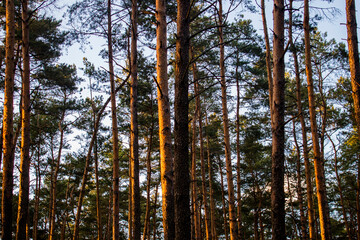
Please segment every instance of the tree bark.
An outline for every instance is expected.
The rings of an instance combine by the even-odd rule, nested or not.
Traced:
[[[275,240],[286,239],[285,226],[285,205],[284,182],[284,163],[285,157],[284,153],[285,141],[284,129],[285,95],[285,79],[284,74],[285,70],[284,57],[284,0],[274,0],[274,9],[273,13],[274,17],[274,27],[273,50],[273,61],[274,65],[273,74],[273,95],[269,98],[273,100],[270,105],[271,109],[272,145],[272,172],[271,195],[272,219],[272,239]]]
[[[308,89],[309,107],[311,128],[313,144],[314,157],[315,177],[317,189],[318,206],[320,219],[321,237],[324,240],[331,239],[330,222],[330,218],[328,210],[328,206],[326,193],[325,176],[323,162],[321,156],[318,135],[318,129],[316,119],[314,92],[311,63],[310,35],[309,22],[309,5],[308,0],[304,0],[304,21],[305,43],[305,52],[306,72],[308,85]]]
[[[349,52],[349,62],[351,75],[352,95],[354,103],[355,116],[358,139],[360,139],[360,71],[359,54],[358,47],[357,26],[355,6],[355,0],[346,0],[347,37],[348,46]],[[357,191],[356,195],[357,209],[357,239],[360,239],[360,199],[359,195],[360,191],[360,172],[358,169],[357,184]],[[360,159],[358,159],[358,165],[360,170]]]
[[[157,81],[158,87],[157,91],[159,122],[160,155],[161,176],[162,198],[163,225],[164,231],[164,240],[171,240],[175,238],[174,211],[173,166],[172,148],[170,104],[169,101],[168,85],[167,66],[167,34],[166,11],[166,0],[156,0],[157,40],[156,48],[157,66]]]
[[[28,235],[27,227],[29,218],[29,206],[30,168],[30,66],[29,43],[29,27],[28,4],[28,0],[22,0],[22,39],[23,47],[22,45],[23,64],[22,87],[22,102],[21,107],[22,115],[21,123],[22,127],[21,136],[21,152],[20,175],[19,200],[17,218],[16,239],[18,240],[27,239]]]
[[[220,175],[221,190],[222,196],[222,206],[224,222],[224,227],[225,239],[228,240],[229,238],[228,227],[227,225],[228,219],[226,215],[226,211],[225,196],[224,184],[222,168],[220,157],[218,157],[218,163]]]
[[[212,184],[213,182],[213,176],[212,163],[210,153],[210,144],[208,132],[207,134],[206,132],[207,154],[208,173],[209,179],[210,207],[211,229],[211,234],[213,239],[216,240],[217,240],[216,226],[215,219],[215,210],[216,212],[215,206],[213,188]],[[205,119],[206,129],[208,126],[208,122],[207,113],[205,113]]]
[[[131,64],[130,68],[131,72],[130,105],[131,118],[130,131],[130,148],[131,152],[130,157],[130,162],[131,174],[130,179],[132,191],[132,202],[131,200],[132,208],[133,231],[132,235],[134,240],[141,240],[141,227],[140,216],[141,212],[140,205],[140,197],[139,174],[139,154],[138,131],[138,118],[137,101],[138,90],[137,67],[137,39],[138,35],[137,31],[138,13],[137,0],[132,0],[131,21]]]
[[[175,138],[174,161],[174,185],[175,231],[175,239],[179,240],[190,239],[191,235],[190,216],[190,202],[189,191],[190,187],[189,164],[189,149],[188,142],[189,138],[188,127],[188,110],[189,106],[188,97],[188,78],[189,56],[189,30],[190,18],[189,14],[190,8],[190,0],[177,0],[177,30],[175,64],[175,100],[174,104],[175,108],[175,127],[174,132]]]
[[[230,231],[230,240],[238,240],[238,233],[236,216],[235,211],[235,201],[234,190],[232,169],[231,160],[231,156],[229,126],[229,122],[227,104],[227,89],[225,75],[225,52],[224,54],[225,49],[223,37],[223,27],[224,21],[223,23],[222,8],[222,0],[218,0],[219,4],[219,10],[218,14],[219,20],[219,32],[220,54],[220,75],[221,81],[222,103],[223,123],[225,152],[226,172],[228,188],[229,213]]]
[[[14,59],[15,33],[15,9],[13,0],[6,0],[6,47],[5,54],[6,58],[5,63],[6,64],[5,71],[4,109],[3,112],[3,168],[2,191],[2,240],[12,240],[12,214],[13,182],[14,153],[13,142],[13,103],[14,81],[14,74],[15,70]]]

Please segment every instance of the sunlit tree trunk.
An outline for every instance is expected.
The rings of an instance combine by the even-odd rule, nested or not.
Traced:
[[[355,116],[357,131],[358,138],[360,138],[360,76],[360,67],[358,46],[357,27],[355,5],[355,0],[346,0],[347,37],[348,46],[349,52],[349,62],[351,75],[352,95],[354,103]],[[360,240],[360,172],[358,169],[357,186],[356,198],[357,212],[357,239]],[[360,170],[360,160],[358,157],[358,165]]]
[[[227,89],[225,75],[225,49],[223,37],[223,27],[224,21],[223,23],[222,8],[222,0],[218,0],[219,5],[219,9],[218,13],[219,21],[220,57],[220,76],[221,80],[222,102],[223,125],[224,131],[225,158],[226,166],[226,171],[228,190],[229,212],[230,237],[231,240],[238,240],[238,233],[236,216],[235,211],[235,201],[234,190],[232,169],[231,160],[230,138],[229,129],[229,124],[227,104]]]
[[[159,129],[160,151],[161,178],[162,196],[163,227],[164,229],[164,240],[170,240],[175,238],[174,211],[173,166],[172,147],[170,106],[168,88],[167,63],[167,33],[166,10],[166,0],[156,0],[157,40],[156,49],[157,65],[156,69],[157,71],[157,79],[158,89],[157,94],[158,98]]]
[[[214,199],[213,182],[213,177],[212,162],[210,152],[210,146],[209,137],[208,133],[206,133],[207,155],[208,174],[209,178],[209,189],[210,205],[211,233],[212,238],[215,240],[217,239],[216,227],[215,218],[215,210],[216,212]],[[208,126],[208,122],[207,113],[205,113],[205,119],[206,129]]]
[[[14,68],[15,70],[14,59],[15,33],[15,16],[14,0],[6,0],[6,40],[5,58],[6,56],[5,65],[6,63],[5,72],[4,108],[3,111],[3,159],[2,194],[2,240],[12,240],[12,214],[13,182],[14,153],[13,142],[13,103],[14,81]]]
[[[20,240],[28,238],[28,233],[27,229],[29,214],[29,196],[30,174],[29,176],[30,168],[30,153],[29,155],[30,147],[30,66],[29,43],[29,27],[28,4],[28,0],[22,0],[22,44],[23,42],[22,51],[23,58],[22,87],[22,102],[21,106],[22,116],[21,122],[22,127],[21,138],[21,152],[20,175],[19,200],[18,206],[16,232],[16,239]]]
[[[304,0],[304,16],[305,48],[305,54],[306,72],[308,85],[308,89],[309,107],[311,128],[313,144],[314,158],[315,178],[317,190],[318,206],[319,211],[320,221],[321,236],[322,240],[326,240],[331,239],[330,222],[330,218],[328,210],[328,206],[326,193],[325,176],[323,163],[323,159],[321,158],[316,117],[313,80],[312,77],[311,58],[310,39],[309,16],[309,0]]]
[[[174,161],[174,185],[175,231],[175,239],[179,240],[190,239],[191,235],[190,216],[190,202],[189,191],[190,187],[189,164],[189,146],[188,142],[189,138],[188,127],[188,110],[189,106],[188,97],[188,78],[189,56],[189,30],[190,18],[189,14],[190,8],[190,0],[177,0],[177,27],[176,44],[175,67],[175,100],[174,104],[175,108],[175,125],[174,134],[175,138]]]

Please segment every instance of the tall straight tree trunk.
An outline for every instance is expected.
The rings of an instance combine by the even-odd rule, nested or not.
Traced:
[[[210,209],[211,229],[211,234],[213,239],[216,240],[217,240],[216,226],[215,221],[215,206],[213,188],[212,184],[213,182],[213,178],[212,163],[210,153],[210,145],[208,132],[207,134],[206,132],[207,156],[208,171],[209,181]],[[207,111],[205,114],[205,120],[206,128],[207,130],[208,124]]]
[[[190,0],[177,0],[177,30],[175,64],[175,100],[174,104],[175,108],[175,125],[174,132],[175,138],[174,161],[174,187],[175,231],[175,239],[178,240],[190,239],[191,235],[190,216],[190,202],[189,191],[190,187],[189,164],[189,146],[188,142],[189,138],[188,127],[188,111],[189,107],[188,92],[188,87],[189,47],[190,41],[189,37],[190,11]]]
[[[108,22],[108,30],[107,35],[108,39],[109,69],[110,78],[111,94],[111,109],[113,146],[113,207],[112,238],[114,240],[119,240],[119,151],[118,130],[117,126],[116,105],[115,84],[114,73],[113,60],[112,37],[112,31],[111,8],[111,0],[108,0],[107,12]]]
[[[130,105],[131,118],[130,131],[130,168],[131,174],[130,178],[132,193],[131,199],[132,209],[133,231],[132,235],[134,240],[139,240],[141,239],[140,204],[140,197],[139,174],[139,153],[138,132],[137,101],[138,90],[137,67],[137,40],[138,34],[137,30],[138,14],[137,0],[132,0],[131,25],[131,64],[130,68],[131,72]]]
[[[56,164],[52,181],[51,191],[51,202],[50,217],[49,221],[50,225],[49,240],[50,240],[54,239],[55,225],[56,206],[57,196],[56,198],[57,190],[57,183],[58,173],[60,169],[60,165],[61,159],[64,140],[64,130],[65,130],[63,125],[65,116],[65,110],[63,110],[61,117],[61,118],[58,125],[60,134],[60,143],[56,160]],[[67,99],[67,97],[65,93],[63,105],[64,104],[65,106]]]
[[[230,138],[229,129],[229,124],[227,104],[227,89],[225,75],[225,52],[224,54],[225,49],[223,37],[223,27],[222,4],[222,0],[218,0],[219,4],[219,10],[218,14],[219,20],[219,30],[220,52],[220,76],[221,80],[222,102],[223,123],[224,133],[225,155],[226,167],[226,171],[228,190],[229,211],[230,233],[230,240],[237,240],[238,236],[237,223],[235,209],[235,201],[234,190],[232,169],[231,160]]]
[[[150,238],[150,215],[151,205],[150,207],[151,201],[151,197],[150,193],[151,189],[151,157],[153,137],[154,123],[152,123],[150,129],[149,128],[150,134],[148,141],[148,147],[146,159],[147,175],[147,183],[146,190],[147,194],[146,203],[146,208],[144,224],[143,236],[143,240],[151,239]],[[152,111],[152,98],[151,100],[151,113]],[[153,116],[153,113],[150,114]]]
[[[314,226],[314,222],[315,214],[313,204],[313,193],[311,177],[311,172],[309,158],[308,153],[308,149],[306,127],[303,113],[302,109],[301,96],[301,85],[300,72],[299,68],[297,50],[294,44],[292,35],[293,21],[293,0],[290,1],[289,22],[289,41],[291,46],[291,50],[293,57],[295,71],[296,89],[297,108],[298,114],[298,119],[300,120],[302,133],[303,149],[305,172],[307,194],[308,218],[309,234],[310,240],[314,238],[315,234]],[[302,205],[301,180],[300,179],[300,160],[301,156],[300,152],[300,148],[297,142],[295,130],[295,125],[294,128],[293,134],[297,150],[297,162],[298,184],[298,192],[300,204]],[[303,215],[304,215],[302,207],[300,205],[300,213],[301,229],[302,239],[306,238],[305,219],[303,219]]]
[[[222,196],[222,208],[223,212],[224,226],[225,239],[228,240],[229,238],[228,227],[227,222],[228,224],[228,219],[226,213],[225,193],[224,186],[223,174],[222,170],[222,166],[221,161],[219,156],[218,158],[218,162],[220,177],[221,190]]]
[[[204,154],[203,139],[202,111],[201,106],[201,101],[199,93],[199,81],[197,73],[197,67],[195,61],[193,64],[194,85],[196,100],[196,105],[197,113],[199,128],[200,160],[201,164],[202,194],[202,199],[204,207],[205,227],[206,239],[208,240],[212,240],[210,221],[208,206],[207,199],[206,179]]]
[[[155,190],[154,205],[153,209],[154,209],[153,215],[152,219],[153,217],[153,240],[157,239],[156,238],[157,233],[156,220],[157,205],[158,193],[158,186],[157,184]]]
[[[39,163],[40,156],[38,152],[38,163],[39,164],[35,165],[36,172],[36,176],[35,199],[34,209],[33,224],[33,230],[32,234],[33,240],[37,240],[38,227],[39,211],[40,199],[41,179],[41,175]]]
[[[292,7],[291,7],[290,11],[289,24],[289,39],[291,46],[295,69],[296,87],[297,109],[301,127],[303,147],[303,151],[305,170],[306,187],[307,199],[308,225],[309,229],[309,236],[310,240],[315,239],[315,213],[313,203],[313,193],[311,167],[309,159],[309,152],[307,139],[306,126],[303,112],[302,108],[301,97],[301,85],[300,72],[299,68],[297,51],[292,39]],[[290,1],[291,5],[292,6],[292,1]]]
[[[242,205],[241,184],[241,167],[240,146],[240,95],[240,82],[239,84],[240,78],[239,80],[238,64],[236,67],[236,71],[235,75],[236,79],[237,101],[236,108],[236,141],[237,163],[237,168],[236,166],[237,172],[237,212],[238,232],[238,236],[239,240],[243,240],[242,227]],[[238,58],[237,61],[239,60]]]
[[[345,227],[348,237],[349,240],[353,239],[352,238],[352,234],[351,234],[348,220],[347,215],[343,193],[342,183],[338,170],[338,162],[336,145],[335,144],[328,133],[326,131],[325,133],[330,141],[334,151],[334,169],[338,186],[338,188],[340,199],[341,207],[344,220]]]
[[[14,59],[15,33],[15,9],[13,0],[6,0],[6,45],[5,54],[6,58],[5,63],[6,64],[5,71],[4,110],[3,108],[3,162],[2,197],[2,240],[12,240],[12,209],[13,187],[14,148],[13,147],[13,103],[14,81],[14,74],[15,70]]]
[[[321,156],[318,135],[318,129],[316,119],[316,115],[314,93],[314,89],[312,76],[311,59],[310,39],[309,16],[309,0],[304,0],[304,21],[305,43],[305,54],[306,72],[308,85],[308,89],[309,107],[311,128],[313,144],[314,158],[315,177],[317,190],[318,206],[319,211],[320,221],[321,236],[322,240],[326,240],[331,239],[330,222],[330,218],[328,210],[328,206],[326,193],[325,176],[323,162]]]
[[[175,238],[174,209],[173,169],[172,147],[170,106],[168,88],[167,63],[167,33],[166,10],[166,0],[156,0],[156,12],[157,28],[156,32],[157,36],[156,52],[157,62],[157,80],[158,88],[157,92],[159,121],[160,159],[161,173],[162,203],[164,240],[171,240]]]
[[[355,6],[355,0],[346,0],[347,37],[348,46],[349,52],[349,62],[351,75],[352,95],[354,103],[355,116],[357,132],[358,138],[360,142],[360,67],[358,46],[357,27],[356,15]],[[360,240],[360,169],[360,158],[358,158],[358,164],[357,189],[356,193],[357,217],[357,239]]]
[[[195,109],[195,112],[192,121],[192,149],[191,153],[192,157],[191,166],[191,191],[193,220],[194,234],[194,239],[196,240],[200,240],[201,238],[200,212],[198,198],[198,191],[197,193],[198,187],[197,182],[196,161],[196,141],[197,143],[196,134],[196,121],[197,109]]]
[[[29,192],[30,178],[29,174],[30,170],[30,153],[29,155],[30,147],[30,66],[29,43],[29,27],[28,4],[28,0],[22,0],[22,40],[23,44],[22,48],[23,62],[22,91],[22,102],[21,106],[22,116],[21,123],[22,121],[21,144],[21,152],[20,175],[19,200],[18,207],[17,219],[16,238],[18,240],[27,239],[28,235],[28,227],[27,229],[29,214]]]
[[[97,223],[98,237],[97,239],[100,240],[102,239],[102,230],[101,217],[100,198],[99,176],[98,167],[98,161],[97,142],[97,132],[94,139],[93,153],[94,155],[95,170],[95,174],[96,194]],[[93,100],[92,90],[91,77],[90,79],[90,95],[92,108],[93,114],[93,126],[95,126],[96,122],[96,108],[95,104]]]
[[[270,107],[271,105],[271,117],[272,139],[272,172],[271,195],[272,221],[272,239],[277,240],[286,239],[285,230],[285,205],[284,182],[284,163],[285,157],[284,153],[285,141],[284,127],[285,101],[285,79],[284,74],[285,70],[284,57],[284,0],[274,0],[274,7],[273,16],[274,20],[273,57],[274,66],[273,71],[273,86]]]
[[[294,141],[296,148],[297,159],[296,163],[297,181],[297,196],[299,204],[300,218],[300,229],[301,239],[306,239],[306,221],[304,212],[303,199],[302,181],[301,168],[301,154],[300,147],[297,140],[296,133],[295,124],[295,120],[293,120],[293,133]]]

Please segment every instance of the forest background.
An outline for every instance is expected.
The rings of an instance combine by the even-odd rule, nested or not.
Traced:
[[[262,1],[192,1],[181,23],[181,5],[189,1],[101,1],[97,0],[69,1],[2,1],[3,41],[0,54],[1,84],[4,100],[1,148],[2,180],[2,239],[175,239],[221,239],[312,239],[360,239],[360,155],[352,90],[347,43],[345,1],[310,1],[310,27],[306,28],[307,1],[285,1],[283,30],[285,34],[282,58],[285,62],[282,94],[277,95],[276,69],[280,66],[276,60],[276,23],[272,21],[274,3]],[[280,127],[284,130],[282,168],[274,173],[274,135]],[[273,121],[277,106],[271,103],[277,96],[283,96],[283,120]],[[7,104],[7,83],[9,75],[13,75],[14,103]],[[181,39],[187,39],[187,57],[175,51],[181,48]],[[279,174],[282,191],[272,197]],[[10,23],[11,8],[14,21],[5,34],[5,25]],[[178,31],[187,22],[189,36],[183,36],[188,30]],[[4,39],[13,39],[13,46],[8,48]],[[313,85],[309,83],[309,68],[312,72]],[[167,33],[159,34],[161,26],[165,26]],[[15,115],[7,115],[10,104]],[[313,124],[318,126],[314,140]],[[323,178],[319,179],[319,169],[324,171]],[[26,91],[26,78],[31,85]],[[166,2],[166,11],[159,7]],[[269,79],[274,70],[274,81]],[[9,48],[13,56],[9,61]]]

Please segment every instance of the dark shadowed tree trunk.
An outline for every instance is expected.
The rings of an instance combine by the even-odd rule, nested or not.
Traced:
[[[272,172],[271,195],[272,219],[272,240],[282,240],[286,238],[285,231],[285,206],[284,183],[284,163],[285,157],[284,153],[285,141],[284,131],[285,97],[285,80],[284,75],[285,71],[284,56],[284,0],[274,0],[274,10],[273,12],[274,18],[273,58],[273,85],[272,96],[270,96],[271,115],[272,139]]]
[[[188,99],[188,88],[189,46],[189,30],[190,18],[189,14],[190,8],[190,0],[177,0],[177,30],[175,64],[175,100],[174,104],[175,108],[175,127],[174,132],[175,138],[174,161],[174,187],[175,221],[175,239],[179,240],[190,239],[191,235],[190,216],[190,204],[189,189],[190,185],[189,166],[189,146],[188,142],[189,138],[188,127],[188,110],[189,106]]]

